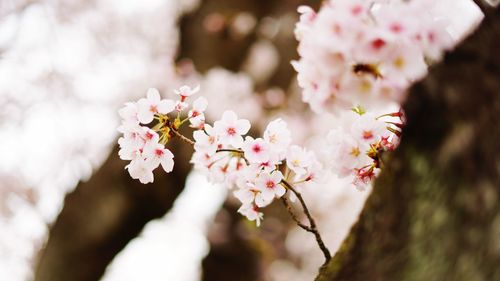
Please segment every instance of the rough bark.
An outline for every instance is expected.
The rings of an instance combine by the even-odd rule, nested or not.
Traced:
[[[175,141],[172,145],[176,159],[176,163],[173,172],[169,174],[159,171],[155,175],[154,184],[142,185],[139,181],[131,179],[124,167],[127,163],[118,158],[117,148],[112,152],[107,160],[88,182],[80,182],[75,190],[66,196],[64,206],[55,223],[51,226],[47,243],[39,258],[35,276],[36,281],[94,281],[100,279],[108,265],[117,253],[121,251],[130,240],[137,236],[147,222],[153,219],[163,216],[172,206],[174,201],[183,189],[186,177],[189,171],[189,155],[191,149],[182,143]]]
[[[486,18],[477,31],[452,52],[446,55],[445,60],[431,69],[427,78],[413,86],[404,108],[407,115],[407,123],[399,148],[385,159],[386,166],[376,183],[357,224],[353,228],[334,259],[322,268],[316,280],[361,280],[365,281],[392,280],[456,280],[461,281],[500,280],[500,148],[500,126],[499,122],[500,102],[500,10],[487,12]]]

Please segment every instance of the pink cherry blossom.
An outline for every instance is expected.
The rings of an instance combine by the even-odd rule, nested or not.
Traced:
[[[381,137],[388,137],[391,133],[386,128],[385,122],[376,119],[375,115],[368,113],[361,116],[357,117],[357,120],[352,124],[351,129],[351,133],[354,138],[362,143],[368,144],[370,143],[374,143],[381,139]],[[356,115],[353,112],[352,115]]]
[[[291,63],[297,71],[299,85],[303,90],[303,100],[311,105],[312,109],[317,112],[338,112],[339,108],[347,109],[359,104],[372,107],[381,107],[388,101],[403,101],[402,95],[411,84],[424,76],[428,70],[424,58],[439,59],[444,50],[449,50],[455,44],[446,30],[448,23],[437,18],[429,12],[434,4],[432,1],[387,1],[331,0],[326,2],[317,13],[308,8],[303,7],[299,8],[300,20],[296,26],[296,36],[299,41],[298,51],[301,59]],[[397,89],[391,90],[392,85]]]
[[[220,143],[224,145],[230,145],[234,147],[239,147],[243,144],[243,140],[242,136],[248,132],[250,128],[250,122],[245,119],[238,119],[237,115],[232,111],[225,111],[223,114],[222,119],[215,122],[214,125],[214,129],[219,138]]]
[[[291,143],[292,139],[291,138],[291,133],[287,127],[286,122],[278,118],[278,119],[271,121],[267,126],[264,132],[263,136],[265,141],[268,142],[272,152],[278,155],[280,161],[285,155],[287,149]]]
[[[306,169],[306,174],[304,175],[296,175],[295,179],[295,184],[300,183],[310,184],[311,183],[323,183],[326,181],[327,177],[327,171],[323,168],[323,164],[320,162],[314,157],[312,157],[311,163]]]
[[[192,108],[188,113],[189,120],[191,124],[191,127],[198,128],[203,128],[205,121],[205,117],[204,112],[207,108],[208,102],[204,97],[200,97],[193,102],[193,106]]]
[[[259,175],[255,182],[255,187],[261,192],[257,196],[261,195],[265,202],[274,198],[279,198],[285,194],[286,190],[280,183],[283,178],[283,174],[278,171],[270,173],[263,173]]]
[[[214,159],[213,155],[210,155],[202,151],[195,151],[192,156],[190,162],[192,164],[193,164],[195,169],[205,174],[208,174],[210,168],[213,164],[215,159]]]
[[[242,204],[250,204],[253,202],[254,202],[256,194],[260,191],[258,191],[249,187],[245,187],[247,188],[241,188],[235,191],[233,194]]]
[[[289,146],[286,156],[286,161],[287,167],[298,175],[303,175],[307,172],[306,168],[312,164],[311,159],[311,153],[307,151],[302,147],[295,145]]]
[[[145,184],[153,182],[154,178],[152,171],[153,169],[147,161],[139,158],[132,161],[131,162],[131,163],[126,166],[126,168],[129,172],[130,176],[134,179],[138,179],[141,183]]]
[[[121,137],[118,141],[120,148],[119,152],[118,152],[120,159],[125,160],[133,160],[141,156],[141,152],[143,145],[143,141],[139,142],[138,140]]]
[[[193,102],[193,106],[191,110],[189,111],[188,116],[189,118],[193,118],[198,116],[202,114],[206,110],[208,103],[208,101],[203,97],[199,97]]]
[[[167,99],[162,100],[157,89],[152,88],[147,91],[147,98],[140,99],[137,103],[138,111],[137,117],[141,124],[148,124],[154,119],[154,115],[159,113],[166,114],[174,110],[175,106],[173,100],[165,100]]]
[[[199,85],[192,89],[188,86],[184,85],[185,86],[181,86],[178,90],[174,90],[174,93],[180,96],[181,98],[181,102],[184,102],[185,99],[190,96],[196,93],[200,90],[200,86]]]
[[[249,220],[252,221],[256,221],[256,225],[259,227],[263,218],[263,213],[259,212],[259,208],[254,204],[243,204],[238,210],[238,212],[244,216]]]
[[[270,151],[269,144],[261,138],[254,139],[251,137],[246,137],[242,147],[243,149],[245,158],[251,163],[263,163],[267,162],[270,158]]]
[[[177,112],[181,112],[185,110],[187,107],[188,109],[189,104],[187,102],[181,101],[176,101],[175,103],[175,107],[174,107]]]
[[[163,145],[157,143],[149,146],[148,145],[144,151],[144,156],[148,165],[154,169],[161,165],[165,172],[168,173],[172,171],[174,164],[174,159],[173,161],[174,156],[170,150],[166,149]]]
[[[139,121],[137,116],[138,112],[138,109],[136,104],[137,103],[127,102],[124,107],[119,110],[119,114],[122,119],[123,124],[139,124]]]
[[[214,155],[219,145],[218,138],[213,129],[210,125],[206,124],[204,127],[204,130],[197,130],[193,132],[193,137],[195,141],[194,147],[196,151],[204,152],[209,155]]]
[[[345,177],[352,174],[355,168],[364,166],[369,164],[371,160],[366,154],[366,146],[361,144],[350,134],[345,131],[341,128],[339,128],[329,132],[327,137],[329,150],[328,152],[332,167],[334,171],[338,176]]]

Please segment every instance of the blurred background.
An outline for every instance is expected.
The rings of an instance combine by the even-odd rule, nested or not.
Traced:
[[[184,144],[173,144],[176,165],[172,174],[155,174],[155,183],[144,186],[131,179],[124,169],[126,162],[119,160],[116,149],[119,120],[117,111],[124,103],[144,96],[149,87],[157,87],[165,98],[172,96],[175,88],[184,84],[201,86],[201,94],[209,100],[208,119],[215,120],[225,109],[232,109],[251,121],[255,135],[271,120],[279,116],[290,124],[294,142],[315,149],[336,117],[313,115],[302,101],[290,61],[297,58],[294,25],[298,19],[297,6],[306,4],[318,9],[321,1],[279,0],[126,0],[0,0],[0,280],[7,280],[277,280],[312,280],[323,260],[312,235],[296,227],[280,204],[276,203],[266,208],[264,223],[259,229],[236,213],[238,205],[226,187],[209,185],[204,177],[190,170],[189,159],[192,149]],[[329,248],[335,252],[358,214],[369,192],[359,192],[343,181],[332,176],[325,184],[305,188],[303,192]],[[480,11],[470,8],[470,0],[454,1],[451,32],[458,40],[480,17]],[[443,1],[442,9],[450,9],[449,1]]]

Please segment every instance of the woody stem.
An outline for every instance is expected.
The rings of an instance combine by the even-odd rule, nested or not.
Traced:
[[[178,131],[170,126],[171,131],[178,137],[183,141],[193,146],[194,146],[195,142],[179,133]]]
[[[286,180],[282,180],[282,184],[289,190],[295,194],[298,199],[307,218],[309,222],[310,226],[306,226],[299,222],[296,216],[291,212],[291,208],[285,198],[283,201],[289,212],[292,216],[292,219],[297,222],[298,225],[307,231],[314,234],[319,247],[323,253],[325,260],[325,264],[331,259],[331,255],[328,249],[323,241],[321,236],[318,230],[316,223],[314,219],[311,215],[309,210],[300,192],[299,192],[290,184]]]

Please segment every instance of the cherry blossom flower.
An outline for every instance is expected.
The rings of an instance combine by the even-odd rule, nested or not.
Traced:
[[[291,132],[288,130],[286,122],[279,118],[274,120],[268,124],[264,132],[264,140],[268,142],[271,148],[272,153],[277,153],[280,161],[285,155],[287,149],[291,143],[292,139],[291,138]]]
[[[175,107],[174,107],[177,112],[181,112],[184,111],[187,107],[188,109],[189,104],[186,102],[184,102],[180,100],[175,102]]]
[[[218,138],[213,129],[210,125],[209,126],[208,124],[204,126],[204,130],[197,130],[193,132],[193,136],[195,140],[195,142],[194,147],[196,151],[200,151],[205,153],[209,155],[214,155],[219,145],[218,141]]]
[[[154,119],[154,115],[158,113],[166,114],[174,110],[175,105],[173,101],[166,99],[162,100],[157,89],[152,88],[147,91],[147,98],[140,99],[137,103],[138,111],[137,116],[140,123],[144,124],[148,124]]]
[[[301,183],[324,183],[327,178],[327,173],[324,169],[322,164],[318,160],[313,157],[311,165],[308,166],[306,170],[306,174],[301,176],[297,175],[296,175],[294,184]]]
[[[231,145],[234,147],[239,147],[243,144],[243,140],[242,136],[248,132],[250,128],[250,122],[245,119],[238,119],[237,115],[232,111],[225,111],[223,114],[222,119],[214,122],[214,129],[219,138],[220,143],[224,145]]]
[[[215,161],[214,157],[213,156],[201,151],[195,151],[192,156],[190,162],[191,163],[193,164],[195,169],[205,174],[209,173],[210,166],[211,167]]]
[[[167,149],[161,144],[155,143],[154,145],[148,146],[144,149],[144,154],[146,161],[150,167],[157,168],[161,163],[161,165],[165,172],[169,173],[173,170],[174,162],[174,156],[171,151]]]
[[[153,182],[154,178],[152,171],[153,169],[147,161],[143,159],[139,158],[132,161],[131,162],[131,163],[126,166],[126,168],[129,172],[130,176],[134,179],[138,179],[141,183],[145,184]]]
[[[245,158],[251,163],[264,163],[268,161],[270,157],[270,151],[269,144],[261,138],[254,139],[251,137],[246,137],[246,138],[242,147],[243,149]]]
[[[137,103],[127,102],[124,107],[119,110],[119,114],[122,119],[123,124],[139,124],[139,121],[137,116],[138,112],[138,109],[136,104]]]
[[[257,196],[261,195],[265,202],[274,198],[279,198],[285,194],[286,190],[280,183],[283,178],[283,174],[277,171],[270,173],[264,173],[260,174],[258,178],[255,181],[255,188],[261,192]]]
[[[352,182],[352,183],[357,189],[361,191],[365,191],[367,188],[375,178],[377,174],[380,169],[376,169],[370,166],[369,167],[365,167],[360,169],[356,169],[355,176]]]
[[[303,175],[307,172],[306,168],[311,164],[311,153],[306,151],[305,149],[301,147],[296,145],[289,146],[286,156],[286,161],[287,167],[298,175]]]
[[[388,101],[403,101],[402,95],[413,82],[423,77],[427,73],[426,57],[436,61],[445,50],[449,50],[455,44],[446,30],[448,23],[431,14],[433,1],[374,1],[330,0],[316,13],[312,9],[301,6],[298,11],[301,15],[295,31],[299,44],[298,49],[300,60],[291,63],[297,72],[299,85],[303,90],[303,100],[311,105],[312,109],[317,112],[336,112],[340,108],[347,109],[360,104],[371,107],[381,107]]]
[[[350,134],[340,128],[330,131],[327,137],[329,150],[328,153],[330,157],[332,167],[336,174],[342,177],[346,177],[352,173],[356,167],[361,167],[369,164],[372,160],[365,154],[365,146],[363,146]]]
[[[253,202],[254,202],[256,194],[260,191],[258,191],[247,186],[247,187],[236,190],[233,194],[237,199],[241,201],[242,204],[249,204]]]
[[[198,128],[203,128],[205,121],[204,111],[206,110],[208,103],[208,102],[204,97],[200,97],[193,102],[193,106],[192,108],[188,113],[189,120],[191,124],[191,127]]]
[[[182,98],[176,102],[169,100],[161,100],[157,91],[150,89],[146,98],[141,99],[136,103],[128,103],[118,112],[122,118],[122,123],[118,130],[124,134],[118,141],[120,146],[119,157],[131,161],[126,167],[132,178],[137,179],[142,183],[154,182],[153,170],[161,165],[165,172],[172,172],[174,164],[174,154],[164,146],[172,138],[171,131],[179,129],[182,124],[189,120],[192,127],[198,128],[193,133],[193,145],[195,150],[190,161],[196,169],[204,173],[212,183],[224,183],[229,188],[235,187],[234,196],[240,200],[242,205],[238,211],[250,220],[255,220],[258,226],[264,216],[259,209],[271,204],[274,200],[282,197],[286,192],[283,181],[296,186],[298,190],[313,183],[318,183],[325,179],[327,173],[323,165],[316,157],[315,153],[297,145],[291,145],[291,133],[285,121],[278,119],[271,121],[266,127],[262,138],[245,137],[250,128],[250,122],[245,119],[239,119],[234,111],[225,111],[220,120],[215,121],[213,126],[205,123],[204,115],[208,101],[203,96],[194,101],[187,117],[177,114],[167,115],[174,110],[182,111],[190,106],[186,98],[199,89],[182,88],[178,92]],[[401,112],[385,114],[378,117],[359,106],[342,115],[342,127],[330,132],[327,138],[327,144],[331,147],[327,154],[331,158],[333,170],[340,176],[350,176],[354,186],[361,190],[369,186],[380,170],[380,153],[395,149],[402,123],[379,120],[379,118],[401,118]],[[372,92],[375,78],[353,76],[346,77],[355,81],[347,84]],[[157,122],[150,127],[140,125],[157,117]],[[325,88],[324,93],[339,89]],[[285,180],[281,170],[285,169],[287,176]],[[294,200],[295,194],[290,194],[290,200]],[[370,85],[362,84],[369,80]],[[184,137],[184,141],[192,143]],[[357,9],[355,4],[352,9]]]
[[[263,213],[259,212],[259,208],[254,204],[243,204],[238,210],[238,212],[244,216],[249,220],[252,221],[256,221],[257,228],[258,227],[259,227],[263,218]]]
[[[186,86],[181,86],[178,90],[174,90],[174,93],[180,96],[181,98],[181,102],[184,102],[186,98],[196,93],[200,90],[200,86],[199,85],[192,89],[188,86],[184,85]]]
[[[120,149],[118,153],[121,160],[133,160],[137,158],[141,155],[142,144],[141,144],[136,141],[122,137],[117,141],[120,147]]]
[[[385,122],[376,119],[375,115],[368,113],[359,116],[351,126],[351,133],[354,138],[359,141],[365,143],[374,143],[382,137],[387,137],[391,134],[386,128]]]

